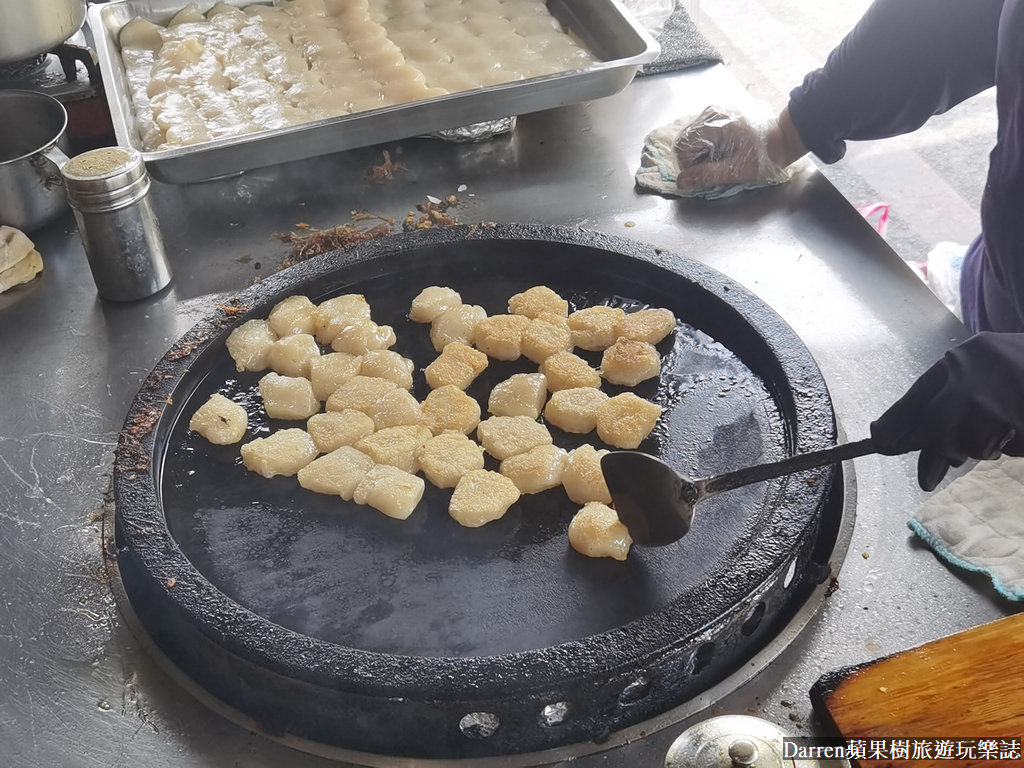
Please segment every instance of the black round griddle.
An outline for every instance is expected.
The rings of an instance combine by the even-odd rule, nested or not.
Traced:
[[[300,263],[238,296],[242,312],[211,317],[186,334],[158,364],[131,405],[115,462],[117,555],[125,591],[142,625],[167,658],[212,694],[263,725],[264,730],[362,752],[426,758],[455,758],[515,754],[593,740],[666,711],[705,689],[742,664],[804,599],[803,586],[821,581],[822,531],[835,528],[837,467],[724,493],[701,504],[691,533],[669,548],[634,548],[626,562],[584,558],[567,546],[566,526],[577,508],[559,488],[522,499],[503,519],[478,529],[464,529],[446,515],[450,492],[430,487],[409,521],[392,520],[368,507],[305,491],[294,478],[264,479],[242,468],[237,446],[214,446],[186,429],[192,413],[215,391],[246,404],[251,418],[246,440],[301,422],[270,422],[260,408],[255,373],[237,374],[223,342],[234,325],[266,314],[284,296],[303,293],[316,302],[340,293],[364,293],[376,322],[393,325],[399,339],[394,349],[417,362],[414,393],[421,400],[428,391],[421,371],[435,356],[426,327],[406,319],[411,299],[427,285],[448,285],[492,314],[507,311],[507,298],[535,284],[549,285],[577,308],[598,304],[668,307],[681,324],[662,344],[663,375],[632,390],[666,408],[658,427],[641,447],[696,477],[835,444],[836,426],[828,392],[812,358],[790,329],[760,300],[707,266],[633,242],[575,229],[514,225],[476,225],[394,235]],[[484,405],[492,385],[535,364],[494,361],[469,390]],[[552,430],[556,444],[568,448],[599,439]]]

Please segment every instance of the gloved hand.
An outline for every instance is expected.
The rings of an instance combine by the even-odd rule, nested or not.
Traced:
[[[918,481],[923,490],[930,491],[936,487],[951,466],[959,466],[968,459],[993,459],[1001,454],[1024,456],[1024,334],[983,332],[976,335],[950,350],[918,379],[901,398],[869,427],[881,453],[891,455],[919,450]]]
[[[736,112],[711,105],[677,135],[674,150],[679,169],[676,184],[682,195],[693,195],[716,188],[733,187],[751,188],[786,182],[791,177],[790,164],[806,152],[785,112],[777,119],[755,122]],[[786,129],[779,121],[787,123],[793,135],[786,135]]]

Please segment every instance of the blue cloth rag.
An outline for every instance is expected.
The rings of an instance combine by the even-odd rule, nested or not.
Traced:
[[[1002,457],[996,460],[980,462],[972,469],[929,498],[908,523],[909,527],[941,557],[955,567],[988,575],[998,593],[1013,601],[1024,601],[1024,458]]]

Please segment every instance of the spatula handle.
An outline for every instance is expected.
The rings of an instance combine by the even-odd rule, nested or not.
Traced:
[[[871,437],[859,441],[843,444],[830,448],[797,455],[775,462],[758,465],[714,476],[704,481],[703,493],[706,495],[776,478],[790,474],[832,464],[878,452]]]

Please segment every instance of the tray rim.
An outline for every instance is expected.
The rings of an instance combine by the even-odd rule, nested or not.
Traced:
[[[442,130],[519,115],[613,95],[628,86],[641,66],[657,59],[661,46],[618,0],[586,0],[605,4],[644,46],[634,56],[598,62],[585,68],[507,83],[280,128],[224,138],[180,148],[148,151],[141,144],[116,35],[121,27],[110,18],[122,12],[151,19],[169,15],[183,7],[182,0],[117,0],[107,3],[90,5],[87,17],[105,87],[104,92],[117,143],[139,150],[152,177],[168,183],[188,184],[263,167],[269,164],[263,157],[274,157],[273,165],[423,135]],[[265,4],[266,0],[222,0],[234,6]],[[217,0],[194,0],[200,11],[210,8]]]

